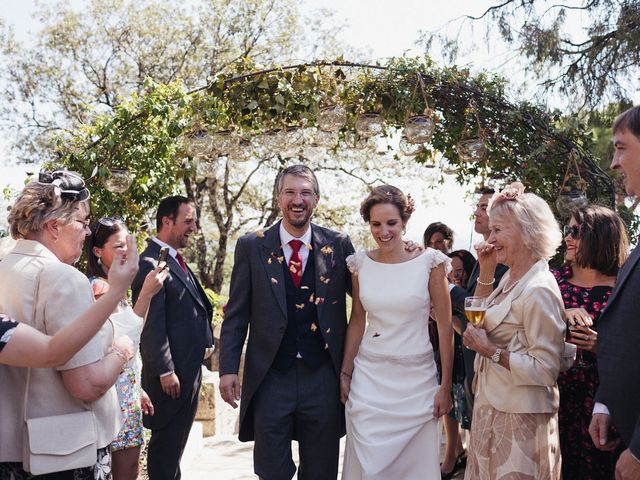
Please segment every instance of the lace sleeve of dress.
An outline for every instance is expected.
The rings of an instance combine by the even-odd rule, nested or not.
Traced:
[[[443,263],[444,263],[445,267],[445,277],[451,270],[451,258],[444,254],[440,251],[432,248],[427,248],[426,254],[427,258],[427,264],[429,271]]]
[[[9,341],[12,335],[16,329],[19,323],[4,315],[0,315],[0,349],[1,351]]]
[[[366,255],[366,252],[360,251],[348,256],[346,259],[347,266],[350,272],[357,275]]]

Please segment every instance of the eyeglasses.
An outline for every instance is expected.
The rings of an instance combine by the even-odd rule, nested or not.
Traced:
[[[563,228],[563,235],[566,239],[567,236],[571,236],[574,240],[579,238],[580,236],[581,230],[581,226],[579,225],[564,225]]]

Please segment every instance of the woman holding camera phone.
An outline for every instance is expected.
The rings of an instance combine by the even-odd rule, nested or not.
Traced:
[[[142,418],[142,413],[153,415],[153,405],[140,385],[141,363],[139,352],[140,337],[149,305],[154,295],[160,290],[167,275],[166,262],[159,260],[158,266],[147,275],[136,303],[132,307],[124,300],[110,317],[118,333],[128,335],[134,342],[134,358],[127,363],[117,379],[116,386],[123,422],[122,427],[111,446],[112,450],[112,471],[114,480],[136,479],[138,475],[138,468],[140,449],[144,441]],[[116,255],[126,256],[127,252],[126,238],[128,233],[121,219],[113,217],[101,218],[91,226],[91,234],[86,244],[87,264],[87,271],[96,300],[109,293],[110,287],[107,277]]]
[[[567,480],[579,480],[612,479],[616,460],[620,452],[603,452],[594,446],[588,431],[594,404],[594,398],[599,384],[596,353],[597,337],[597,322],[614,286],[618,270],[628,256],[628,241],[625,228],[619,216],[607,208],[599,206],[587,206],[573,211],[568,225],[563,228],[566,250],[566,262],[560,270],[553,272],[562,294],[569,330],[567,341],[578,346],[576,363],[568,371],[560,373],[558,383],[560,393],[559,422],[560,443],[562,458],[562,479]]]

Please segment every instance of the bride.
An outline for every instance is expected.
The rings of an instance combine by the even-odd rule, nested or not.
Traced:
[[[401,235],[413,210],[413,202],[394,186],[384,185],[375,188],[362,204],[360,212],[370,229],[378,248],[367,252],[359,252],[347,258],[353,281],[353,301],[350,321],[348,326],[341,375],[341,399],[345,406],[347,437],[342,478],[347,480],[440,479],[438,418],[451,410],[453,337],[450,302],[446,278],[451,260],[439,251],[431,249],[409,252],[405,250]],[[429,341],[428,321],[432,301],[439,332],[439,341],[442,363],[442,383],[438,385],[432,347]]]

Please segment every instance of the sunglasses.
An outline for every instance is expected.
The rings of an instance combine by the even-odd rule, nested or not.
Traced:
[[[563,235],[566,239],[567,236],[571,236],[574,240],[579,238],[581,229],[582,228],[578,225],[564,225],[563,228]]]
[[[99,232],[101,227],[110,228],[116,225],[124,225],[124,222],[122,218],[117,216],[111,217],[103,217],[98,219],[96,228],[93,234],[96,237]]]

